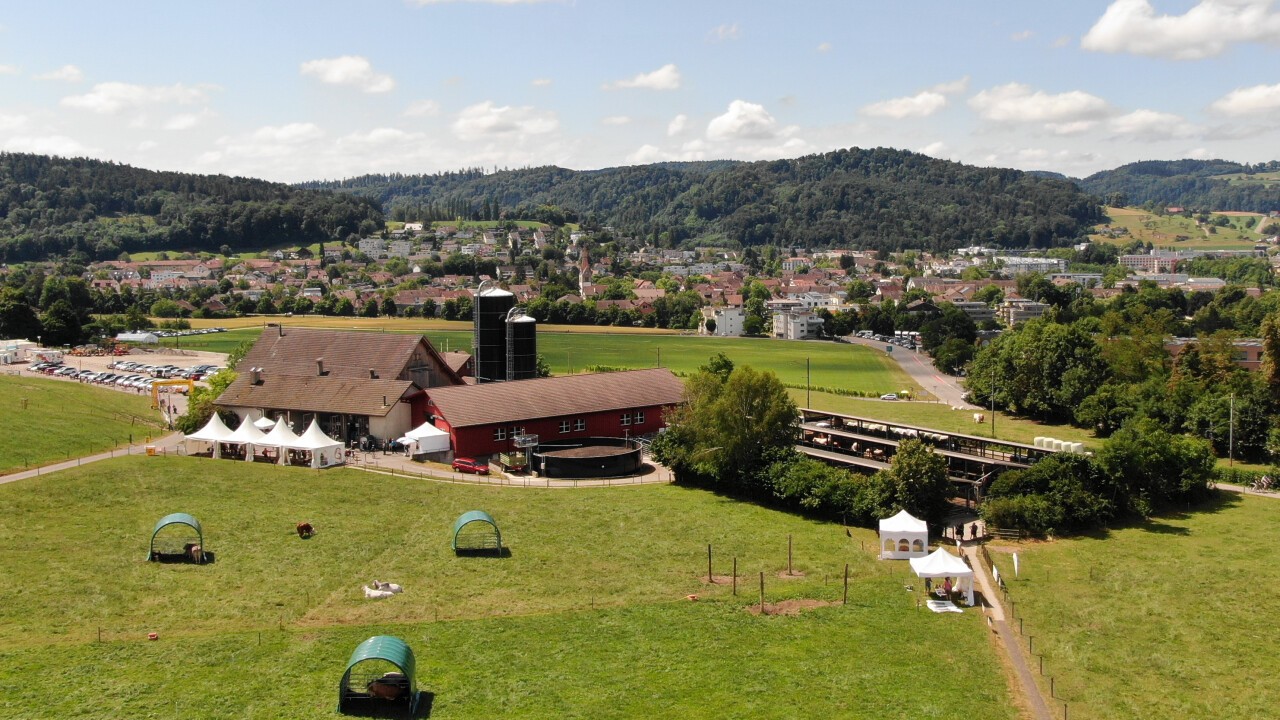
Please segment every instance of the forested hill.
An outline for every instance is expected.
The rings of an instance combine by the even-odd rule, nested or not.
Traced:
[[[200,250],[217,252],[224,246],[257,248],[274,245],[314,243],[378,230],[384,225],[381,209],[377,202],[349,195],[298,189],[287,185],[251,179],[145,170],[96,160],[55,158],[41,155],[0,153],[0,261],[33,260],[79,252],[93,259],[115,258],[123,251],[154,250]]]
[[[1184,207],[1194,211],[1239,211],[1262,212],[1280,211],[1280,162],[1272,161],[1255,165],[1249,165],[1220,160],[1178,160],[1174,161],[1143,161],[1094,174],[1078,182],[1083,189],[1104,199],[1110,204],[1127,205],[1144,205],[1148,203]]]
[[[1100,206],[1071,182],[1005,169],[977,168],[900,150],[855,148],[788,160],[755,162],[673,163],[583,171],[544,167],[486,174],[479,171],[410,176],[369,176],[336,182],[308,183],[306,187],[345,191],[379,200],[394,220],[441,220],[484,216],[497,207],[509,217],[586,219],[671,245],[697,238],[750,245],[770,243],[812,247],[837,245],[887,249],[946,249],[978,244],[1012,247],[1045,247],[1067,244],[1082,236],[1089,225],[1102,221]]]

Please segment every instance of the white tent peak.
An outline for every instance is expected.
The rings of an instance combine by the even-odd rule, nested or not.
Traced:
[[[264,446],[291,447],[298,442],[298,436],[294,434],[285,421],[281,419],[276,421],[273,428],[257,443]]]
[[[255,427],[265,432],[268,432],[276,426],[277,421],[271,419],[266,417],[263,417],[253,421]]]
[[[894,516],[879,521],[879,528],[882,533],[887,532],[927,532],[927,523],[914,517],[904,509],[900,511]]]
[[[227,442],[233,434],[231,430],[223,422],[219,414],[215,412],[211,416],[208,422],[199,430],[185,437],[188,439],[213,443],[220,442]]]

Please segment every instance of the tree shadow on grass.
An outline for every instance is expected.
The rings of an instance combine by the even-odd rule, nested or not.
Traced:
[[[1102,540],[1108,539],[1113,530],[1138,529],[1157,534],[1181,536],[1186,536],[1190,534],[1189,528],[1171,524],[1169,522],[1186,521],[1197,515],[1224,511],[1239,506],[1243,501],[1239,494],[1231,491],[1212,490],[1200,504],[1184,505],[1181,509],[1175,506],[1166,506],[1149,518],[1132,518],[1117,522],[1106,528],[1098,528],[1078,533],[1076,537],[1083,537]]]

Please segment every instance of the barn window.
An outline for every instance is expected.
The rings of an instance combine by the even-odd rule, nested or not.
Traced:
[[[505,427],[498,427],[493,430],[493,439],[496,441],[502,441],[506,439],[507,435],[507,431]]]
[[[626,426],[631,425],[632,420],[632,416],[630,412],[626,412],[621,414],[621,425]]]
[[[574,431],[584,431],[586,428],[586,424],[584,419],[579,418],[574,420]]]
[[[644,424],[645,420],[644,411],[635,411],[634,416],[634,424],[639,425]]]
[[[566,433],[570,432],[571,424],[569,420],[565,420],[559,422],[559,433]]]

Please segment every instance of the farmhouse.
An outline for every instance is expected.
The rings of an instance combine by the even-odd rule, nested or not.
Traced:
[[[450,432],[455,455],[479,457],[516,450],[515,436],[538,435],[541,442],[592,437],[627,437],[653,434],[664,426],[662,412],[682,402],[683,383],[666,368],[606,373],[573,375],[508,382],[453,387],[441,386],[428,388],[426,406],[429,419],[439,428]]]
[[[383,439],[398,437],[419,423],[426,414],[426,389],[441,386],[461,385],[464,381],[454,368],[461,363],[446,361],[423,336],[276,327],[266,330],[238,365],[239,376],[214,403],[221,408],[233,411],[243,419],[261,416],[270,418],[285,417],[294,428],[305,428],[315,416],[328,436],[348,442],[369,435]]]

